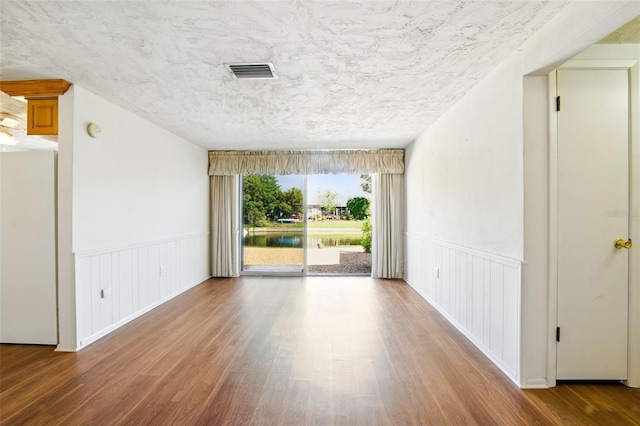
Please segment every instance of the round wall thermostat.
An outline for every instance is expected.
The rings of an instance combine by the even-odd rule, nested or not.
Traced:
[[[87,129],[88,133],[91,137],[96,138],[101,134],[101,130],[100,126],[96,123],[92,123],[88,124]]]

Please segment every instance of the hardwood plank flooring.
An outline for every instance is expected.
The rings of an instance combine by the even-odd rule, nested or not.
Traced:
[[[521,391],[512,383],[432,307],[402,281],[377,280],[365,277],[317,277],[297,278],[245,277],[229,279],[211,279],[179,296],[76,353],[56,353],[51,346],[0,345],[0,423],[8,425],[38,424],[269,425],[513,425],[546,424],[640,425],[640,391],[613,384],[565,384],[549,390]]]

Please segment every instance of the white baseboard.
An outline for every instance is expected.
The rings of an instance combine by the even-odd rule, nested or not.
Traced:
[[[548,383],[546,379],[530,379],[525,382],[525,383],[520,385],[521,390],[522,389],[549,389],[549,387]]]
[[[76,352],[80,349],[73,347],[67,347],[58,345],[54,351],[59,352]]]

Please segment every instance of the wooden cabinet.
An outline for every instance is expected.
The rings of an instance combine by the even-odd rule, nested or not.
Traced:
[[[28,98],[27,127],[27,135],[57,135],[58,131],[58,97],[54,97],[50,98]]]
[[[22,96],[26,98],[28,103],[27,110],[27,124],[26,129],[28,135],[57,135],[58,131],[58,96],[63,95],[72,84],[62,79],[50,79],[47,80],[0,81],[0,90],[10,96]]]

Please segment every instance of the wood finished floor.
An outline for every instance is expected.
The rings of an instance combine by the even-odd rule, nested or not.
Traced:
[[[53,352],[52,347],[0,345],[0,423],[8,425],[39,424],[74,424],[287,425],[480,425],[579,424],[608,425],[640,424],[640,391],[619,385],[566,384],[550,390],[521,391],[404,282],[355,277],[274,278],[244,277],[233,279],[213,279],[181,295],[75,354]]]

